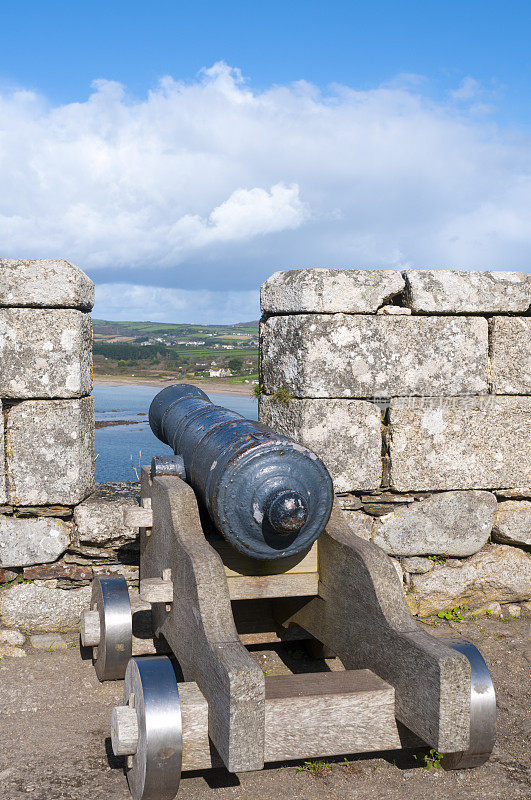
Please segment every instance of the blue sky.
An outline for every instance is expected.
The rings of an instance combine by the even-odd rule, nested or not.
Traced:
[[[65,2],[21,2],[6,4],[2,12],[3,35],[0,76],[5,84],[18,84],[41,91],[56,102],[70,102],[87,98],[91,81],[100,77],[122,82],[134,95],[143,96],[163,74],[192,79],[200,69],[223,59],[251,77],[256,89],[303,79],[323,87],[336,81],[364,90],[406,72],[424,77],[436,97],[469,75],[497,94],[498,103],[508,121],[520,125],[530,123],[529,89],[531,81],[531,2],[515,0],[401,0],[362,2],[243,2]]]
[[[274,269],[307,266],[439,267],[529,269],[531,246],[530,48],[531,2],[410,2],[126,3],[21,2],[3,7],[0,62],[0,246],[6,257],[63,257],[78,263],[95,279],[98,288],[96,314],[110,318],[146,318],[173,321],[234,321],[257,317],[257,287]]]

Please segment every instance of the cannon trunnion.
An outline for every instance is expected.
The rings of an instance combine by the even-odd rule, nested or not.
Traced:
[[[182,771],[224,766],[233,773],[261,769],[266,762],[426,746],[445,754],[442,764],[448,768],[476,767],[488,758],[494,743],[496,708],[494,688],[482,656],[471,643],[432,637],[411,617],[396,570],[382,550],[352,533],[340,508],[327,506],[328,473],[312,452],[261,426],[213,406],[203,392],[188,386],[165,389],[154,399],[149,416],[154,431],[182,457],[164,466],[164,459],[141,472],[141,508],[128,510],[128,523],[140,526],[140,599],[131,603],[124,578],[95,576],[90,609],[82,614],[82,643],[92,647],[99,680],[125,678],[123,704],[112,711],[111,737],[114,754],[124,756],[128,783],[134,800],[171,800],[177,792]],[[244,645],[297,639],[337,655],[345,670],[267,677]],[[255,501],[268,524],[253,524]],[[218,532],[199,507],[204,503]],[[139,619],[143,618],[144,638],[139,640]],[[248,470],[247,451],[257,462]],[[252,526],[252,536],[244,541],[246,526]],[[234,516],[233,504],[238,498],[243,501]],[[290,541],[283,549],[275,537]],[[239,492],[230,494],[231,480]],[[306,461],[318,466],[306,470]]]

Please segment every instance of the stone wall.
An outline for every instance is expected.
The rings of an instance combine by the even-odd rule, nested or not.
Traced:
[[[423,616],[467,606],[475,612],[501,612],[498,603],[512,604],[531,599],[531,279],[525,273],[433,270],[404,271],[317,269],[276,272],[262,287],[260,419],[313,448],[330,468],[338,498],[356,533],[375,542],[394,558],[412,611]]]
[[[40,627],[34,621],[41,619],[47,628],[69,621],[86,604],[86,593],[64,592],[63,573],[71,567],[71,555],[76,539],[74,523],[75,508],[92,491],[94,479],[94,419],[92,390],[92,334],[89,313],[94,299],[94,285],[80,269],[64,261],[0,260],[0,454],[0,627]],[[10,637],[3,633],[0,637],[0,648],[9,646]]]
[[[88,606],[94,573],[103,572],[123,575],[135,594],[138,582],[138,529],[124,524],[124,510],[138,506],[139,487],[135,484],[94,484],[94,408],[92,396],[92,334],[89,313],[94,301],[94,285],[81,270],[65,261],[0,260],[0,405],[3,423],[0,427],[0,656],[25,656],[25,651],[20,647],[29,631],[33,646],[64,646],[59,633],[51,637],[38,631],[60,631],[78,627],[81,611]]]
[[[530,352],[529,279],[518,273],[451,273],[440,271],[303,270],[276,274],[262,288],[262,379],[261,418],[318,451],[328,465],[341,503],[355,532],[374,541],[393,557],[413,612],[426,615],[464,605],[495,609],[531,598]],[[23,655],[24,631],[58,631],[76,627],[90,596],[90,585],[94,572],[123,574],[135,594],[138,576],[138,529],[124,524],[124,510],[139,505],[137,484],[93,484],[94,413],[92,396],[90,312],[94,286],[82,271],[64,261],[0,261],[0,582],[0,655]]]

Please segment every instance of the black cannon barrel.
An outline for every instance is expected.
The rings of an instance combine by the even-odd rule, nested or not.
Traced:
[[[295,555],[309,548],[324,529],[331,513],[333,498],[333,485],[327,469],[313,452],[260,423],[246,419],[237,413],[213,404],[202,390],[188,384],[180,384],[165,388],[153,399],[149,411],[149,423],[155,435],[184,459],[187,480],[201,497],[216,527],[237,550],[253,558],[263,560],[282,558]]]

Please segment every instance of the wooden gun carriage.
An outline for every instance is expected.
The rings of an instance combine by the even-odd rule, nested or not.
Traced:
[[[172,659],[165,655],[132,657],[132,613],[126,583],[122,578],[99,576],[94,579],[91,608],[82,617],[82,643],[94,647],[94,665],[100,680],[124,679],[124,704],[112,710],[111,735],[114,754],[126,756],[126,775],[134,800],[170,800],[177,792],[182,771],[223,766],[231,772],[258,770],[270,762],[428,746],[444,754],[443,764],[448,768],[477,767],[488,758],[493,746],[496,712],[494,688],[487,668],[477,648],[462,640],[442,640],[429,635],[410,614],[399,578],[389,558],[378,547],[354,535],[333,499],[330,485],[317,466],[319,490],[312,478],[292,478],[302,502],[273,481],[273,498],[280,498],[273,512],[267,497],[258,512],[250,507],[269,545],[277,541],[260,516],[271,518],[294,553],[278,558],[264,558],[263,542],[256,540],[262,558],[253,558],[230,540],[250,523],[241,515],[223,539],[219,532],[227,518],[213,528],[212,497],[198,479],[193,449],[183,458],[161,458],[141,472],[141,507],[134,513],[140,529],[140,596],[150,609],[154,642],[166,642],[185,679],[178,680]],[[338,656],[345,670],[266,677],[245,644],[304,638]],[[263,450],[260,431],[289,450],[288,440],[253,422]],[[249,470],[237,490],[248,504]],[[295,453],[315,465],[315,455],[295,444]],[[319,522],[305,541],[304,528],[310,518]],[[271,477],[267,470],[256,478],[260,488]],[[234,457],[224,465],[229,471],[239,460]],[[322,491],[316,507],[311,493]],[[302,550],[296,543],[302,530]],[[156,434],[162,430],[150,419]],[[224,502],[217,496],[219,514]],[[330,507],[322,498],[329,494]]]

